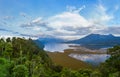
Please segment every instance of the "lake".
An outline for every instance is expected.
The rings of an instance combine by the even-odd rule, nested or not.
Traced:
[[[68,46],[71,45],[79,45],[77,44],[73,44],[61,43],[48,43],[46,44],[45,45],[44,49],[45,51],[56,52],[64,52],[65,49],[73,49],[73,47]]]
[[[69,49],[69,45],[64,43],[49,43],[45,44],[44,50],[46,51],[55,52],[64,52],[65,49]]]
[[[78,46],[82,46],[89,49],[94,49],[92,50],[97,49],[104,49],[112,47],[113,46],[107,45],[85,45],[75,44],[61,43],[46,43],[44,49],[45,51],[56,52],[64,52],[65,49],[74,49],[76,47],[72,47],[69,45]]]
[[[72,53],[67,56],[69,56],[78,60],[80,60],[84,61],[93,65],[98,65],[102,62],[104,62],[108,57],[109,59],[109,55],[105,54],[76,54]],[[60,43],[47,43],[44,48],[45,51],[54,52],[64,52],[65,49],[74,49],[79,48],[80,45],[78,44],[74,44]],[[101,46],[100,44],[100,47],[101,49],[106,47],[106,48],[109,46]],[[79,46],[77,47],[71,47],[73,46]],[[99,48],[98,45],[97,48]],[[93,45],[92,48],[93,50]],[[96,45],[95,48],[96,50]]]

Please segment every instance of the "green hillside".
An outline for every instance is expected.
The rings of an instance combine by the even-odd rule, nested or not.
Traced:
[[[46,52],[40,48],[39,47],[35,42],[30,39],[18,38],[13,37],[12,39],[8,38],[6,40],[1,38],[0,41],[0,77],[120,77],[120,46],[115,46],[115,47],[108,50],[108,53],[112,56],[97,68],[95,69],[89,69],[87,65],[82,62],[79,62],[74,60],[67,57],[66,56],[67,52],[66,54],[56,54],[55,52],[53,57],[50,52],[48,57],[47,53],[48,52]],[[62,57],[65,61],[63,62],[66,66],[67,67],[63,67],[59,65],[63,63],[61,62],[59,62],[60,64],[58,65],[51,61],[53,60],[50,59],[55,58],[57,58],[54,56]],[[78,69],[76,70],[72,70],[71,67],[78,66],[81,64],[81,66],[73,69]],[[70,62],[69,60],[71,60],[71,63],[72,64],[66,62]],[[66,61],[67,59],[69,61]],[[51,57],[53,58],[50,58]]]

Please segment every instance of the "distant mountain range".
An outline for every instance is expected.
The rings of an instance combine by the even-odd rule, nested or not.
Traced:
[[[65,40],[57,38],[51,37],[48,37],[44,38],[40,38],[36,40],[39,41],[44,44],[49,43],[56,43],[65,42]]]
[[[34,40],[36,44],[38,44],[39,47],[44,48],[45,44],[50,43],[70,43],[77,44],[81,44],[81,46],[84,46],[90,48],[100,48],[98,47],[103,46],[101,48],[114,46],[115,45],[120,45],[120,37],[117,37],[111,34],[107,35],[93,34],[89,34],[91,35],[87,35],[87,36],[77,40],[67,41],[62,39],[51,37],[44,38],[40,38],[36,40]]]
[[[93,34],[91,34],[83,38],[76,40],[69,41],[66,43],[73,43],[85,45],[120,45],[120,37],[115,37],[115,36],[111,34],[107,35]]]

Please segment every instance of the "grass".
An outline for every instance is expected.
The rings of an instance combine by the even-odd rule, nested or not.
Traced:
[[[56,65],[61,65],[61,66],[75,70],[83,69],[87,68],[91,68],[92,66],[82,61],[74,59],[74,58],[68,56],[69,53],[65,53],[55,52],[48,52],[48,54],[52,60]]]
[[[101,52],[97,50],[95,51],[92,50],[86,51],[82,49],[81,51],[81,49],[77,50],[71,49],[68,49],[64,50],[64,53],[69,54],[73,53],[80,54],[106,54],[106,52]]]

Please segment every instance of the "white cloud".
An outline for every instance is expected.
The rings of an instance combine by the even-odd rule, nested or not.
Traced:
[[[42,37],[45,36],[52,36],[65,39],[78,39],[82,37],[91,33],[97,33],[102,34],[109,33],[107,34],[111,33],[116,34],[116,33],[120,33],[119,30],[120,32],[120,27],[115,27],[117,28],[110,27],[105,24],[109,22],[115,17],[111,14],[111,15],[107,13],[107,8],[106,8],[101,4],[100,4],[95,7],[96,8],[92,10],[93,12],[92,17],[91,17],[87,19],[79,13],[87,7],[85,5],[81,6],[83,7],[77,8],[73,6],[67,6],[67,11],[65,11],[56,15],[49,17],[47,18],[49,19],[44,19],[41,17],[39,17],[35,19],[28,23],[23,24],[22,27],[30,27],[30,29],[31,29],[38,32],[35,36],[37,37],[42,36]],[[113,29],[112,28],[116,30],[110,31]]]
[[[32,23],[41,23],[42,21],[42,17],[38,17],[37,19],[32,20]]]
[[[87,32],[83,31],[85,28],[89,29],[87,28],[92,27],[92,23],[90,22],[76,11],[80,11],[80,9],[76,9],[75,11],[75,9],[71,11],[67,11],[54,16],[52,16],[49,18],[48,18],[47,22],[49,23],[46,25],[54,30],[50,30],[52,31],[48,33],[51,34],[54,36],[61,37],[66,39],[68,35],[69,37],[68,38],[71,39],[76,38],[77,40],[76,36],[79,37],[77,36],[82,36],[78,34],[83,34]],[[87,29],[86,31],[88,32]],[[71,8],[73,8],[72,6]]]
[[[74,31],[70,31],[63,29],[55,29],[57,30],[53,30],[52,34],[57,36],[58,34],[58,36],[61,35],[65,36],[66,35],[75,35],[77,33]]]
[[[71,35],[68,35],[64,36],[57,36],[57,38],[59,38],[67,40],[72,40],[79,39],[86,36],[87,35],[73,35],[69,36]]]
[[[65,27],[70,27],[74,29],[81,27],[88,27],[92,24],[82,16],[81,15],[77,13],[67,12],[63,12],[63,13],[53,16],[48,19],[49,25],[48,23],[49,26],[55,28],[55,29],[59,28],[57,29]]]
[[[74,13],[78,13],[87,7],[84,5],[78,9],[74,11]]]
[[[111,15],[107,13],[107,8],[106,8],[101,4],[97,5],[96,5],[95,10],[93,10],[93,13],[90,20],[92,20],[94,24],[95,23],[104,24],[108,22],[114,18],[114,17],[111,13]]]
[[[32,21],[21,24],[20,27],[24,28],[28,28],[35,31],[38,31],[42,30],[42,29],[47,27],[46,24],[47,26],[47,22],[46,22],[41,18],[43,17],[39,17],[37,18],[32,20]]]
[[[34,29],[32,30],[39,31],[41,30],[41,28],[36,26],[32,28]]]
[[[70,40],[71,39],[76,38],[76,36],[78,37],[78,35],[76,35],[78,33],[78,30],[82,30],[83,28],[87,28],[91,26],[91,23],[78,13],[73,12],[69,12],[67,11],[65,12],[64,12],[60,14],[53,16],[49,17],[47,20],[43,20],[42,17],[39,17],[35,19],[28,23],[22,24],[21,26],[26,28],[30,28],[35,31],[39,31],[41,34],[41,32],[45,35],[49,35],[59,37],[65,38],[66,39],[68,35]],[[43,31],[43,27],[44,25],[44,29]],[[80,32],[83,33],[83,31]]]
[[[78,13],[87,7],[85,5],[81,6],[83,7],[77,8],[74,6],[68,6],[66,7],[69,12]]]
[[[77,9],[76,8],[75,6],[69,6],[69,5],[65,8],[67,8],[67,11],[72,12]]]

